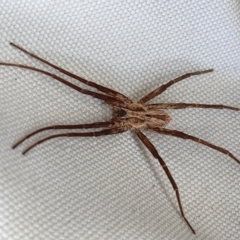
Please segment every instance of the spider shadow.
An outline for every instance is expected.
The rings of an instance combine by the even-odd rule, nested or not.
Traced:
[[[149,151],[145,148],[143,148],[141,143],[139,139],[137,138],[136,134],[133,134],[140,151],[142,151],[142,155],[144,156],[145,163],[146,162],[153,173],[155,178],[157,179],[162,190],[165,195],[166,198],[178,215],[181,217],[180,210],[178,210],[177,200],[174,203],[172,198],[170,198],[169,191],[167,191],[166,185],[165,185],[161,176],[158,171],[162,171],[164,175],[165,173],[160,164],[158,169],[155,168],[157,167],[153,164],[152,160],[149,159]],[[175,192],[173,189],[169,181],[168,181],[169,183],[168,183],[171,188],[174,195],[175,197]],[[153,160],[156,161],[158,160],[153,157]],[[167,180],[169,179],[166,176]]]

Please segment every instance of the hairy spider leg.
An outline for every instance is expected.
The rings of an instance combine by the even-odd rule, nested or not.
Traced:
[[[54,125],[38,129],[32,132],[24,137],[12,146],[13,150],[15,148],[27,139],[40,132],[48,130],[66,129],[81,129],[98,128],[103,128],[108,127],[108,128],[113,126],[113,121],[104,122],[98,122],[87,124],[68,125]]]
[[[207,104],[189,103],[160,103],[158,104],[149,104],[145,106],[147,106],[149,110],[158,109],[177,109],[194,108],[204,108],[221,109],[226,109],[238,111],[240,110],[240,108],[238,108],[230,106],[219,104]]]
[[[47,75],[56,80],[84,94],[89,95],[95,98],[100,99],[104,101],[113,106],[116,106],[125,105],[123,101],[120,100],[113,96],[110,96],[95,92],[85,89],[79,87],[54,74],[51,73],[34,67],[20,64],[0,62],[0,65],[6,66],[15,67],[26,69],[37,72]]]
[[[64,69],[59,67],[52,63],[40,57],[33,53],[32,53],[25,49],[14,43],[10,42],[10,45],[18,49],[28,55],[38,60],[67,75],[89,86],[96,88],[96,89],[105,93],[109,95],[111,95],[120,99],[129,100],[127,101],[132,102],[131,100],[124,95],[116,91],[106,87],[100,85],[94,82],[90,81],[89,81],[74,74]]]
[[[221,147],[215,145],[209,142],[191,135],[185,133],[180,131],[163,128],[154,128],[150,126],[149,125],[148,130],[159,133],[161,134],[174,136],[180,138],[187,140],[191,140],[209,147],[218,151],[222,153],[227,155],[234,160],[239,164],[240,164],[240,160],[239,160],[229,151]]]
[[[124,127],[120,128],[115,128],[105,129],[100,131],[90,132],[80,133],[76,132],[72,132],[60,134],[51,135],[51,136],[44,138],[38,141],[32,145],[30,146],[22,152],[23,155],[26,154],[26,153],[37,145],[38,145],[46,141],[54,138],[63,137],[97,137],[105,135],[109,135],[121,133],[127,131],[128,129]]]
[[[213,71],[213,69],[208,69],[210,70],[199,71],[188,73],[185,74],[172,80],[171,80],[165,84],[162,85],[156,89],[149,93],[139,100],[140,103],[144,103],[155,97],[163,92],[171,86],[176,83],[192,76],[197,75],[208,73]]]
[[[163,159],[161,158],[153,144],[150,141],[139,129],[136,129],[135,131],[138,137],[152,154],[159,162],[166,174],[176,194],[176,196],[178,203],[180,209],[181,215],[193,233],[194,234],[196,234],[195,230],[193,228],[185,216],[182,205],[181,201],[178,187],[171,173]]]

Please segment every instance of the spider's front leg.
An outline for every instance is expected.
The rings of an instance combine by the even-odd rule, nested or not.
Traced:
[[[58,71],[63,73],[87,85],[95,88],[100,91],[117,98],[117,99],[126,101],[131,102],[131,100],[129,99],[124,95],[114,90],[100,85],[94,82],[87,80],[60,67],[42,58],[18,45],[14,43],[10,42],[10,45],[14,47],[28,55],[44,63],[53,68],[58,70]]]
[[[23,142],[29,138],[43,131],[50,130],[67,129],[82,129],[99,128],[108,128],[113,126],[114,122],[113,121],[110,121],[106,122],[98,122],[87,124],[68,125],[54,125],[38,129],[25,136],[11,147],[14,149],[15,148]]]
[[[44,142],[54,138],[63,137],[97,137],[105,135],[109,135],[116,134],[124,132],[128,130],[126,127],[112,127],[114,128],[110,128],[98,131],[90,132],[78,133],[80,132],[71,132],[60,134],[51,135],[51,136],[44,138],[38,141],[23,151],[23,154],[25,154],[30,150],[36,146]]]

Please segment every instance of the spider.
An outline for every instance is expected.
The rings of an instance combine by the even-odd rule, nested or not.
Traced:
[[[13,43],[9,43],[14,47],[34,58],[48,65],[62,73],[98,90],[100,92],[96,92],[81,88],[52,73],[30,66],[14,63],[0,62],[1,65],[26,69],[44,74],[74,89],[79,92],[101,100],[113,107],[113,115],[110,121],[102,122],[97,122],[85,124],[71,125],[54,125],[42,128],[32,132],[24,137],[11,147],[14,149],[27,139],[38,133],[46,130],[69,129],[84,129],[103,128],[99,131],[85,132],[69,132],[51,135],[36,142],[23,151],[22,153],[25,154],[34,147],[50,139],[61,137],[96,137],[121,133],[133,129],[140,140],[150,152],[158,161],[168,178],[176,195],[177,202],[180,210],[180,214],[194,235],[196,233],[184,213],[179,191],[178,187],[169,169],[150,140],[143,134],[142,129],[161,134],[168,135],[184,139],[188,139],[209,147],[229,156],[239,164],[240,162],[230,151],[204,140],[180,131],[164,128],[171,121],[171,117],[167,114],[166,109],[202,108],[225,109],[239,111],[239,108],[218,104],[175,103],[167,103],[147,104],[145,103],[161,94],[171,86],[176,83],[193,76],[212,72],[212,69],[187,73],[168,82],[162,85],[146,95],[136,102],[134,102],[126,96],[121,93],[106,87],[100,85],[94,82],[86,80],[68,71],[53,64],[17,45]]]

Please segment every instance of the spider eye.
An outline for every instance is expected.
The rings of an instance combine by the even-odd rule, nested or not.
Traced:
[[[114,108],[113,111],[113,116],[116,117],[123,117],[127,114],[126,111],[120,108]]]
[[[122,109],[121,108],[118,112],[118,116],[121,117],[125,116],[126,115],[126,111]]]

